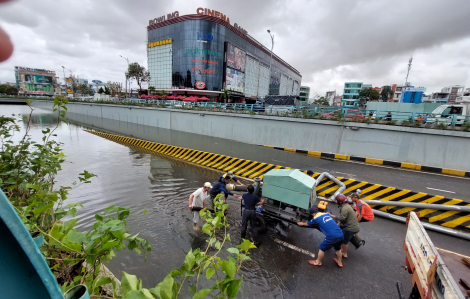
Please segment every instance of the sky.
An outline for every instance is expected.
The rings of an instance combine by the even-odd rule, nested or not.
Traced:
[[[465,0],[348,0],[272,1],[260,0],[254,1],[240,0],[236,1],[212,0],[201,1],[121,0],[15,0],[7,3],[0,3],[0,25],[10,36],[15,48],[11,58],[0,64],[0,82],[14,82],[14,66],[20,66],[52,70],[62,79],[64,66],[80,77],[90,80],[113,81],[123,82],[127,63],[120,55],[147,67],[146,46],[148,20],[176,11],[181,15],[195,14],[198,7],[214,9],[229,16],[232,25],[237,23],[253,37],[267,47],[271,48],[271,39],[266,30],[270,29],[274,36],[274,53],[302,73],[302,85],[311,87],[311,96],[324,95],[326,91],[335,90],[341,95],[345,82],[364,82],[378,87],[395,83],[401,84],[405,82],[408,60],[412,55],[413,62],[408,81],[414,85],[427,87],[426,95],[449,85],[463,85],[470,88],[470,2]]]

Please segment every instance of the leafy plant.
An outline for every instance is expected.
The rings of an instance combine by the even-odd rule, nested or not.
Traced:
[[[438,120],[435,124],[435,128],[440,130],[444,130],[448,128],[448,124],[444,122],[440,122]]]
[[[470,131],[470,122],[468,122],[466,121],[462,126],[462,130],[467,132]]]
[[[201,218],[205,220],[202,230],[209,238],[205,249],[190,250],[187,254],[183,265],[178,269],[173,270],[166,276],[164,280],[151,289],[142,288],[142,282],[136,276],[123,272],[121,291],[124,299],[139,298],[179,298],[186,282],[190,285],[187,290],[192,294],[193,298],[203,298],[212,293],[214,298],[235,298],[241,286],[243,277],[239,277],[237,273],[240,269],[243,262],[251,259],[249,256],[249,250],[256,247],[253,243],[245,239],[236,247],[230,247],[225,250],[232,255],[225,259],[219,257],[227,241],[231,243],[230,234],[226,231],[229,225],[225,213],[229,205],[224,203],[219,194],[214,200],[214,215],[206,209],[200,211]],[[200,288],[200,281],[203,276],[213,284],[208,288]],[[215,248],[216,252],[212,256],[209,252],[209,248]]]

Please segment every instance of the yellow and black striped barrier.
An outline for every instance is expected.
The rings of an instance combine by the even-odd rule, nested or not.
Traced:
[[[272,169],[291,169],[286,167],[211,153],[153,142],[134,138],[87,130],[87,132],[103,137],[121,144],[128,145],[142,149],[147,152],[152,153],[158,153],[187,162],[198,164],[207,167],[222,171],[232,171],[235,175],[251,179],[255,177],[262,177],[267,172]],[[359,188],[362,192],[361,197],[366,200],[370,199],[388,201],[393,201],[425,203],[466,206],[470,206],[459,199],[451,199],[440,196],[435,196],[424,193],[417,193],[410,190],[404,190],[372,183],[353,180],[342,177],[336,177],[346,185],[346,190],[342,193],[347,194],[353,192]],[[456,228],[467,231],[470,230],[470,214],[456,211],[443,211],[430,209],[408,208],[388,206],[376,206],[375,209],[399,215],[405,215],[410,211],[420,212],[420,217],[429,222],[451,228]],[[328,178],[324,178],[317,187],[317,195],[327,197],[332,195],[340,187]],[[314,178],[319,176],[321,173],[315,173]]]
[[[410,163],[393,161],[379,159],[359,157],[357,156],[351,156],[340,154],[328,153],[295,149],[287,148],[275,147],[273,146],[259,145],[264,147],[296,153],[304,154],[315,157],[322,157],[334,159],[347,160],[361,162],[365,163],[382,165],[394,167],[410,169],[452,175],[466,177],[470,177],[470,172],[465,171],[434,167]]]

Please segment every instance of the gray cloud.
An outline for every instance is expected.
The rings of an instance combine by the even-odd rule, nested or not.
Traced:
[[[0,22],[10,34],[15,45],[15,53],[12,58],[0,65],[0,81],[13,81],[13,65],[19,65],[46,68],[61,72],[60,65],[65,65],[81,76],[92,79],[124,81],[123,73],[127,64],[119,55],[146,65],[146,27],[148,20],[176,10],[182,15],[195,13],[197,7],[206,7],[218,10],[228,15],[232,24],[236,22],[266,47],[270,47],[271,41],[266,29],[270,29],[275,35],[274,52],[302,73],[304,85],[308,85],[315,91],[322,93],[328,90],[342,90],[344,81],[361,81],[379,86],[392,83],[403,83],[408,59],[412,54],[415,62],[409,79],[415,84],[428,87],[428,91],[435,91],[447,85],[458,84],[470,86],[469,68],[470,62],[470,4],[457,0],[433,0],[423,1],[417,0],[295,1],[249,1],[245,0],[224,2],[211,0],[188,5],[186,1],[163,1],[145,0],[137,1],[115,0],[87,1],[21,0],[0,6]]]

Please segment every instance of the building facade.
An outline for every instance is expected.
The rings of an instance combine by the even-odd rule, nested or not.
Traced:
[[[16,86],[18,90],[19,95],[26,95],[35,96],[39,95],[50,96],[61,93],[60,88],[57,77],[55,71],[51,71],[42,69],[38,69],[16,66],[14,68],[16,82]]]
[[[359,105],[359,92],[362,90],[363,84],[362,82],[345,82],[343,93],[342,102],[342,106],[353,107],[358,107]]]
[[[305,86],[301,86],[300,89],[300,101],[308,102],[310,93],[310,87]]]
[[[198,91],[207,96],[220,94],[222,90],[227,89],[231,91],[232,96],[240,97],[262,98],[267,95],[294,95],[298,96],[300,92],[301,74],[294,68],[250,36],[246,31],[236,24],[231,25],[229,17],[219,12],[209,9],[197,8],[197,14],[181,16],[176,12],[149,21],[148,32],[148,68],[151,76],[149,86],[154,86],[158,90],[191,90]]]

